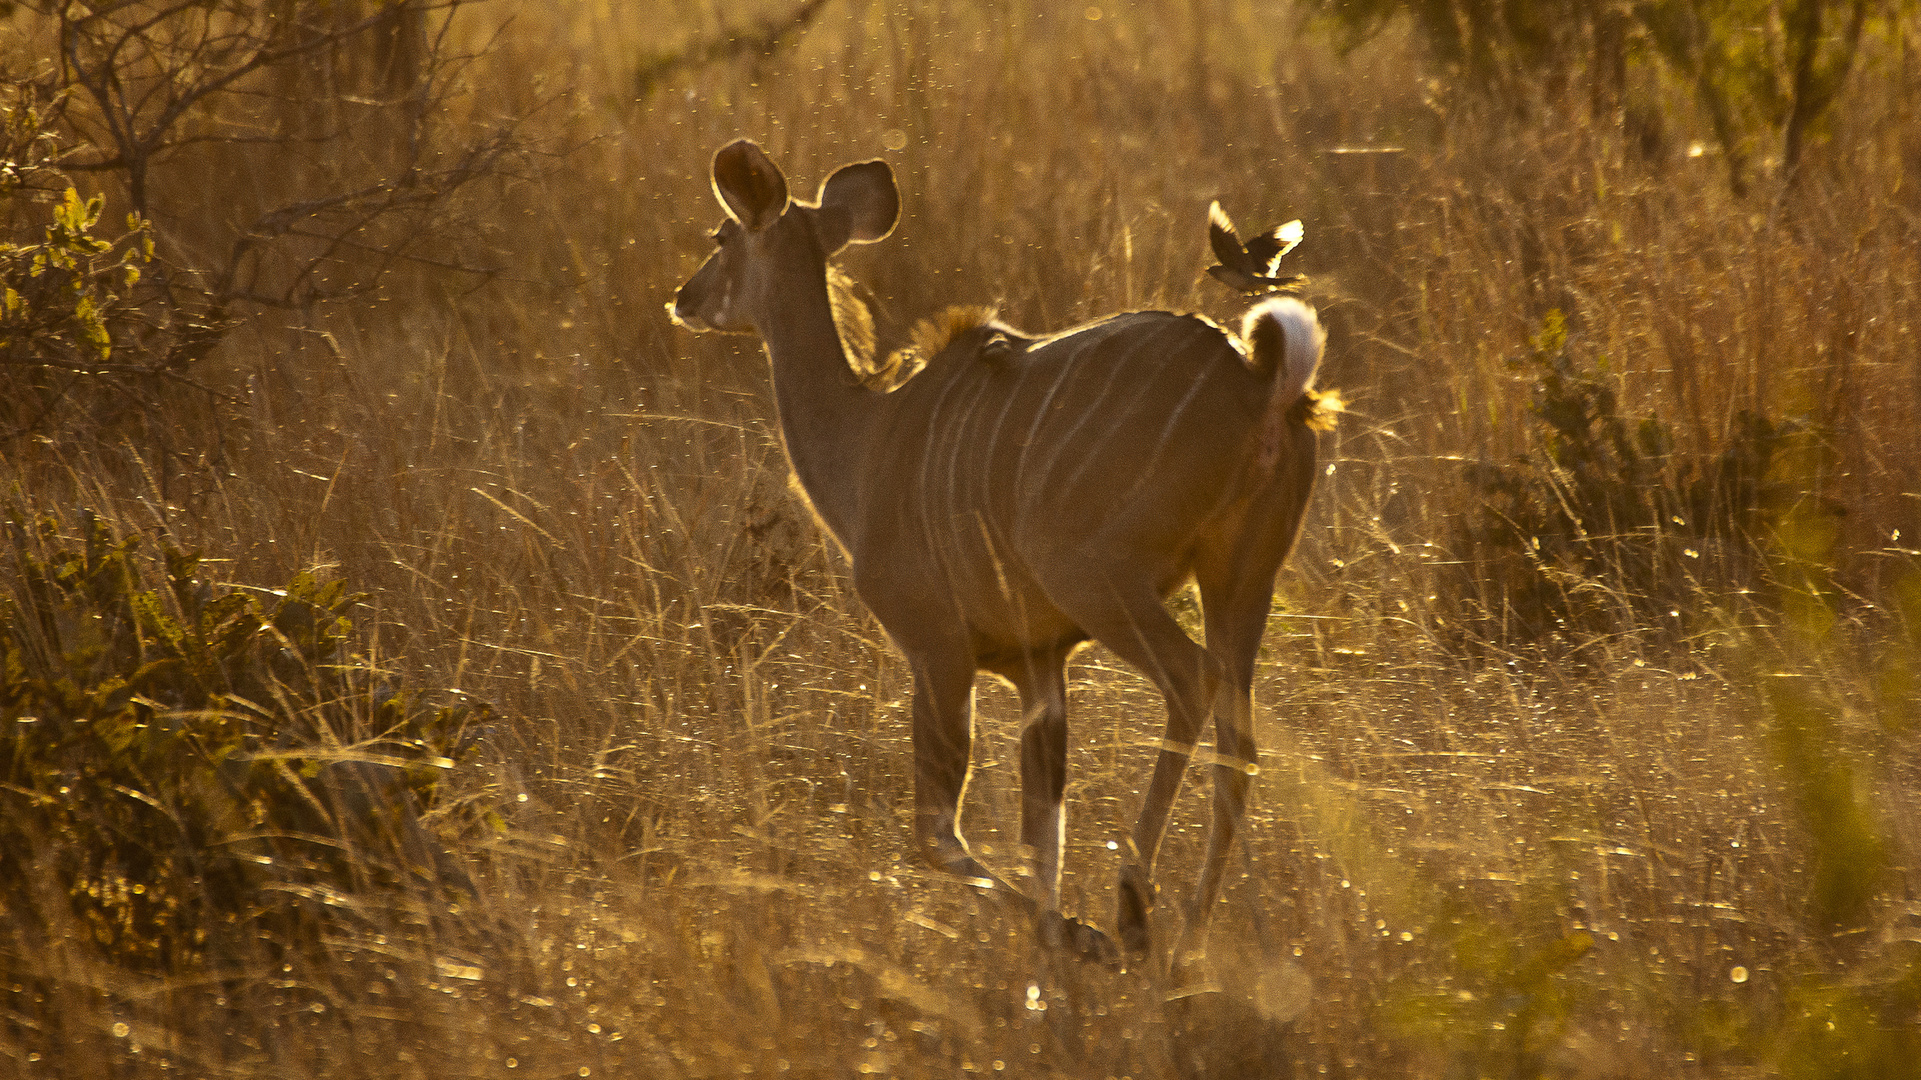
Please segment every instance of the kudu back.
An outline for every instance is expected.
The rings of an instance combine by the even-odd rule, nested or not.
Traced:
[[[995,337],[991,354],[966,334],[889,393],[856,379],[835,320],[828,260],[849,242],[874,242],[890,234],[900,209],[891,169],[879,160],[844,166],[824,183],[815,204],[790,199],[783,174],[753,142],[726,145],[713,160],[712,185],[726,212],[714,253],[674,298],[673,317],[690,328],[758,333],[768,353],[784,442],[801,487],[850,560],[855,588],[910,664],[915,684],[912,733],[918,845],[932,864],[1010,897],[1035,913],[1046,938],[1106,961],[1119,953],[1103,933],[1058,914],[1066,768],[1065,664],[1075,648],[1095,638],[1153,680],[1167,701],[1165,737],[1122,863],[1117,932],[1129,956],[1147,952],[1152,870],[1186,766],[1210,714],[1214,722],[1214,797],[1203,868],[1184,922],[1184,944],[1199,949],[1256,767],[1250,686],[1278,569],[1295,541],[1316,473],[1312,382],[1325,339],[1312,308],[1292,298],[1271,298],[1250,309],[1239,338],[1196,316],[1159,312],[1124,313],[1045,339]],[[974,679],[982,669],[1012,682],[1025,710],[1020,752],[1024,889],[974,858],[957,825],[969,771]],[[1192,641],[1164,607],[1165,597],[1191,579],[1199,586],[1207,647]]]

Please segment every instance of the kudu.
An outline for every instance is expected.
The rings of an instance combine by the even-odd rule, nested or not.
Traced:
[[[1294,298],[1272,298],[1251,309],[1239,339],[1200,317],[1162,312],[1124,313],[1045,339],[963,334],[904,383],[884,393],[857,380],[836,321],[830,258],[849,242],[876,242],[892,232],[900,207],[892,172],[882,160],[846,165],[824,182],[816,204],[791,200],[784,175],[756,144],[741,139],[718,151],[711,184],[726,212],[713,255],[678,292],[670,311],[693,329],[759,333],[771,362],[774,393],[789,460],[815,511],[849,556],[855,588],[907,659],[915,681],[912,728],[917,841],[932,864],[1011,897],[1037,917],[1044,937],[1111,962],[1118,951],[1102,933],[1058,914],[1066,760],[1065,663],[1078,646],[1095,638],[1151,678],[1167,701],[1166,732],[1120,874],[1118,934],[1131,956],[1147,952],[1152,870],[1176,795],[1206,717],[1215,719],[1214,798],[1204,863],[1182,937],[1199,949],[1256,768],[1250,688],[1277,572],[1295,540],[1315,475],[1314,376],[1325,338],[1313,310]],[[1014,684],[1026,715],[1020,741],[1021,832],[1031,896],[975,859],[957,828],[970,767],[974,678],[983,669]],[[1206,648],[1194,643],[1164,606],[1165,598],[1191,578],[1201,591]]]

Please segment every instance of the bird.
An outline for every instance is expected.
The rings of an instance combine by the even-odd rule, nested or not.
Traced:
[[[1209,207],[1209,241],[1219,265],[1208,267],[1209,274],[1229,287],[1246,294],[1254,295],[1275,291],[1295,292],[1306,284],[1305,275],[1274,276],[1279,260],[1299,243],[1303,234],[1302,222],[1296,219],[1257,235],[1243,245],[1232,221],[1216,200]]]

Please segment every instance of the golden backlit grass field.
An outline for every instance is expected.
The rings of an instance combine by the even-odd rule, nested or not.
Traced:
[[[1757,137],[1752,188],[1737,197],[1698,101],[1671,71],[1637,64],[1620,113],[1588,111],[1584,68],[1478,95],[1402,22],[1349,48],[1322,8],[1270,0],[932,3],[832,0],[770,52],[700,51],[795,4],[501,2],[461,10],[449,38],[474,55],[442,105],[451,124],[520,116],[528,152],[467,191],[425,253],[497,274],[407,263],[375,293],[242,321],[153,415],[10,430],[0,466],[9,657],[89,632],[39,612],[26,569],[84,549],[91,521],[140,544],[123,561],[176,619],[162,549],[198,551],[200,580],[285,614],[297,574],[354,592],[338,649],[300,652],[314,621],[268,620],[260,702],[138,714],[168,731],[251,709],[299,720],[236,751],[305,824],[222,818],[203,852],[154,855],[201,797],[135,765],[91,805],[24,764],[40,718],[11,696],[0,811],[16,819],[0,916],[0,1075],[28,1077],[1285,1077],[1905,1077],[1921,1043],[1921,203],[1921,27],[1910,4],[1877,4],[1857,60],[1791,184]],[[1048,331],[1118,309],[1167,306],[1234,320],[1240,302],[1203,275],[1209,199],[1249,226],[1304,220],[1296,263],[1331,334],[1320,381],[1348,399],[1300,545],[1280,579],[1255,689],[1261,775],[1203,964],[1118,972],[1048,953],[1021,916],[915,861],[907,723],[910,677],[790,487],[758,342],[678,330],[662,306],[709,250],[711,154],[737,135],[759,140],[805,195],[838,163],[884,155],[899,176],[905,213],[893,237],[841,260],[870,289],[884,347],[944,304],[994,304],[1017,327]],[[1119,853],[1157,747],[1163,711],[1150,683],[1095,647],[1072,667],[1066,908],[1111,927]],[[154,167],[155,234],[183,264],[225,244],[242,207],[271,205],[299,146],[189,145]],[[990,862],[1016,861],[1018,710],[1011,690],[982,681],[966,833]],[[1160,862],[1165,933],[1197,861],[1207,786],[1196,769]],[[49,40],[31,3],[0,21],[12,73],[33,74]],[[391,689],[405,683],[440,718],[398,736]],[[84,846],[96,834],[154,857],[95,865]],[[81,175],[124,217],[112,171]],[[239,894],[210,866],[251,857]],[[1578,434],[1551,418],[1584,402]]]

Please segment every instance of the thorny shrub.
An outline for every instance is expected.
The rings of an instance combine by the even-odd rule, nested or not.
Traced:
[[[1534,641],[1572,632],[1607,633],[1661,628],[1671,638],[1693,631],[1705,593],[1747,587],[1763,569],[1767,538],[1784,516],[1827,509],[1798,506],[1807,487],[1800,465],[1819,451],[1818,430],[1800,419],[1776,420],[1747,410],[1736,415],[1724,446],[1705,454],[1678,452],[1673,427],[1654,413],[1634,421],[1621,410],[1606,356],[1584,363],[1559,311],[1547,315],[1528,355],[1509,362],[1534,381],[1529,452],[1510,462],[1476,461],[1467,470],[1467,481],[1478,494],[1478,513],[1461,524],[1475,580],[1461,583],[1486,614]]]
[[[167,547],[161,589],[143,588],[137,536],[117,540],[106,522],[88,514],[78,543],[63,542],[52,519],[30,522],[10,513],[11,558],[0,594],[0,911],[17,928],[25,921],[93,941],[118,963],[135,969],[180,971],[222,950],[224,933],[295,945],[324,920],[347,917],[358,907],[341,898],[460,892],[464,878],[427,826],[472,827],[486,815],[445,798],[442,781],[490,713],[485,704],[462,702],[434,709],[353,652],[357,637],[347,613],[362,598],[303,571],[281,590],[217,587],[201,577],[198,557]]]

